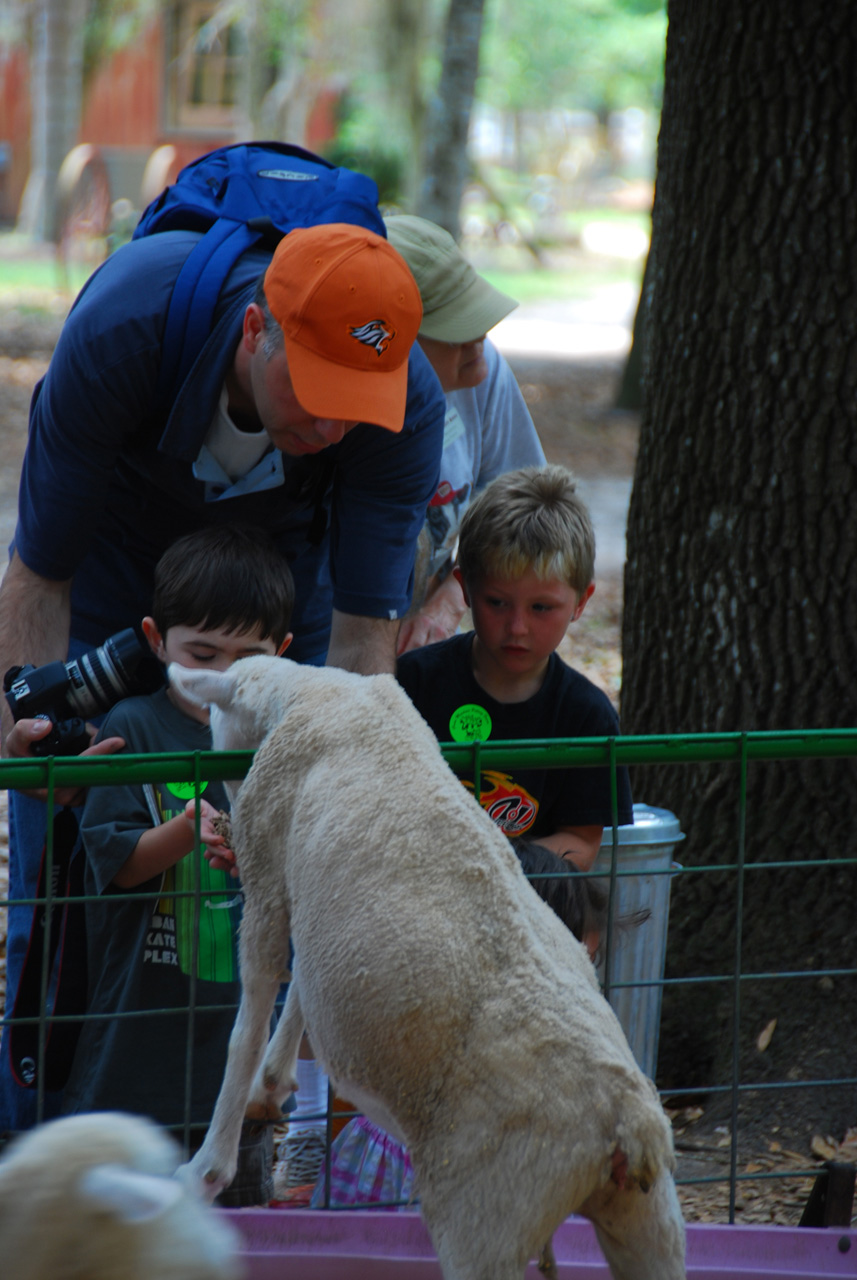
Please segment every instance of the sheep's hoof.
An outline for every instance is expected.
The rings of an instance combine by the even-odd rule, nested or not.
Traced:
[[[537,1266],[539,1271],[546,1277],[546,1280],[558,1280],[558,1273],[551,1237],[543,1247],[540,1252]]]
[[[201,1166],[193,1160],[180,1166],[176,1171],[175,1177],[197,1195],[208,1201],[213,1201],[226,1184],[215,1168]]]
[[[284,1115],[282,1106],[276,1097],[269,1094],[263,1099],[250,1101],[245,1109],[244,1118],[249,1121],[271,1121],[278,1122],[282,1121]]]
[[[263,1121],[269,1118],[267,1104],[264,1101],[260,1102],[249,1102],[245,1109],[244,1116],[245,1121]]]

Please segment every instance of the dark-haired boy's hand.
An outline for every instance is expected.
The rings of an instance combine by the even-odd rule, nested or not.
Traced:
[[[226,837],[222,832],[222,814],[207,801],[202,798],[199,802],[200,808],[200,837],[204,847],[202,853],[213,869],[226,871],[235,878],[239,875],[235,855],[229,846]],[[190,800],[185,807],[185,819],[195,828],[196,801]]]

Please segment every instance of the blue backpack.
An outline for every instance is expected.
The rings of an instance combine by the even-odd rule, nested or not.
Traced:
[[[134,239],[169,230],[196,230],[205,233],[188,257],[176,281],[167,317],[157,398],[167,403],[185,378],[211,330],[215,309],[222,285],[240,255],[257,244],[274,245],[293,228],[336,222],[354,223],[386,237],[375,181],[366,176],[331,164],[301,147],[275,142],[254,142],[223,147],[204,155],[182,169],[177,178],[144,211],[133,234]]]

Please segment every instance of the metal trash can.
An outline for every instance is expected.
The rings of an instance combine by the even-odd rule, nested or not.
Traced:
[[[614,983],[658,982],[664,975],[671,879],[682,868],[671,859],[675,845],[685,838],[675,813],[637,802],[633,805],[634,823],[618,827],[617,870],[612,915],[614,921],[645,908],[651,913],[642,925],[612,932],[609,957],[606,930],[602,935],[598,977],[603,987],[606,977],[606,963],[610,962],[610,1002],[625,1032],[637,1062],[646,1074],[654,1079],[657,1061],[662,992],[661,986],[636,986],[613,988]],[[613,849],[613,829],[605,829],[594,870],[610,875]],[[609,893],[610,879],[598,879],[595,883]]]

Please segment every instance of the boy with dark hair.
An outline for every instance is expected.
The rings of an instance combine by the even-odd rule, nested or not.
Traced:
[[[474,630],[400,656],[397,678],[440,741],[535,739],[614,736],[620,732],[617,715],[605,694],[580,673],[566,665],[555,652],[571,622],[578,620],[594,590],[595,540],[590,518],[570,472],[557,465],[508,472],[491,482],[469,507],[462,521],[456,573],[471,611]],[[479,801],[508,837],[527,834],[585,871],[595,862],[604,827],[613,823],[609,771],[601,766],[569,769],[515,769],[513,774],[484,770],[479,781]],[[618,769],[618,824],[631,824],[633,817],[627,770]],[[476,791],[472,770],[456,770],[466,786]]]
[[[86,892],[95,899],[87,905],[88,1008],[64,1098],[64,1111],[121,1110],[147,1115],[166,1126],[183,1124],[187,1091],[191,1125],[208,1123],[221,1084],[238,997],[237,939],[240,891],[226,870],[211,868],[202,849],[222,845],[210,822],[228,804],[222,783],[200,781],[200,846],[196,841],[194,783],[164,781],[153,784],[126,783],[90,788],[80,824],[86,855]],[[290,568],[267,534],[252,528],[224,525],[193,532],[172,545],[157,565],[152,612],[141,624],[154,654],[164,664],[222,669],[252,654],[281,654],[289,644],[294,590]],[[149,696],[124,699],[107,715],[100,735],[123,738],[126,752],[180,752],[212,750],[208,716],[168,686]]]

